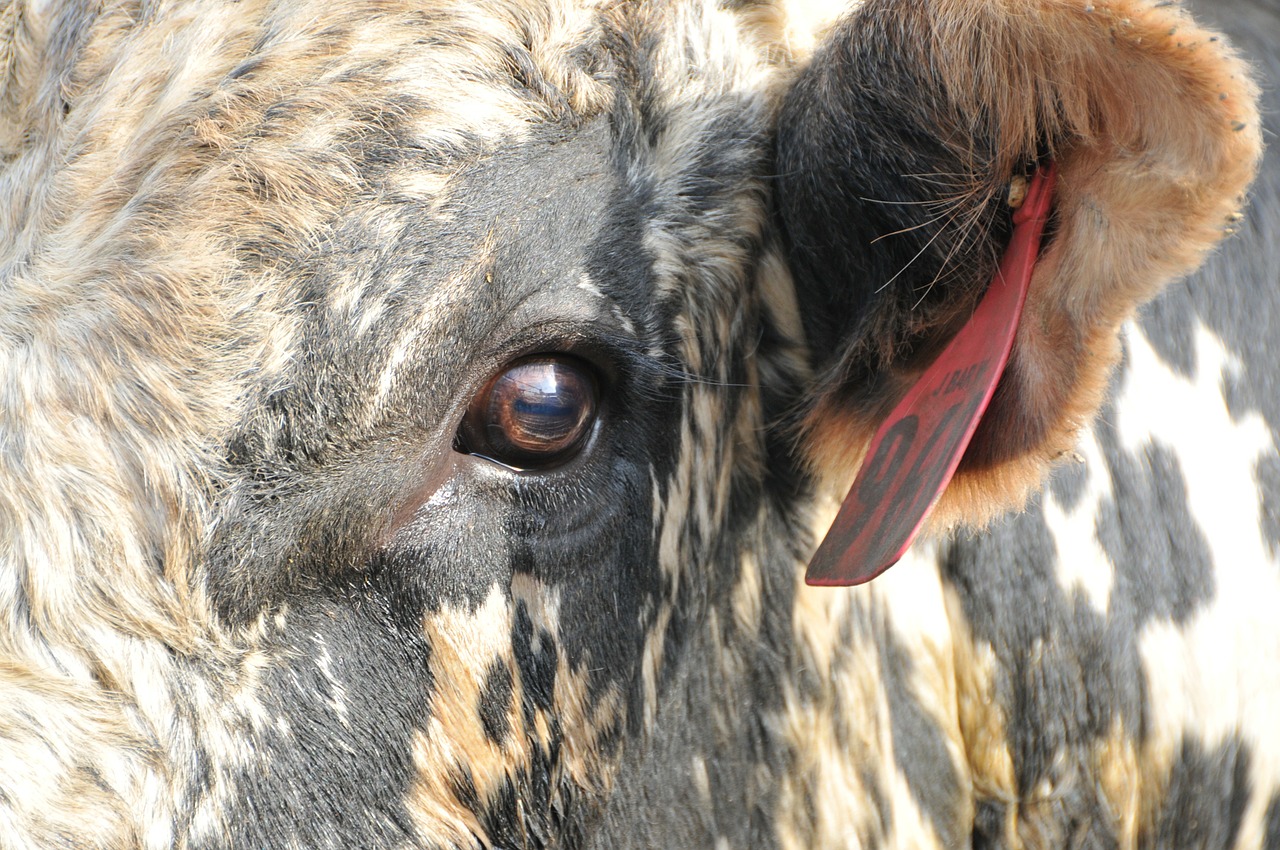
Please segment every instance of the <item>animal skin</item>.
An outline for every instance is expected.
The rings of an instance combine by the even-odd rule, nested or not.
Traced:
[[[1221,0],[1189,10],[1149,0],[0,0],[0,847],[218,850],[272,848],[754,848],[1280,848],[1280,244],[1280,163],[1260,151],[1280,112],[1280,9],[1270,0]],[[1059,170],[1052,215],[1006,375],[923,539],[882,578],[859,588],[808,588],[802,577],[881,420],[972,312],[1011,234],[1010,188],[1051,159]]]

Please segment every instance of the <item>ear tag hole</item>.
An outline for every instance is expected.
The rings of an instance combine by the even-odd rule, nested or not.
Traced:
[[[871,440],[865,460],[828,533],[809,564],[805,582],[811,585],[838,586],[862,584],[878,576],[902,557],[955,472],[1007,364],[1051,206],[1056,167],[1052,164],[1038,170],[1024,191],[1015,183],[1010,192],[1014,231],[999,268],[971,318],[901,400]]]

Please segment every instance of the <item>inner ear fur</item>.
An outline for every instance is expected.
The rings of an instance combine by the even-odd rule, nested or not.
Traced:
[[[1139,2],[1045,2],[1041,0],[868,0],[834,28],[790,89],[781,112],[778,141],[778,208],[818,378],[804,422],[804,443],[814,469],[844,494],[876,427],[970,313],[990,279],[1010,233],[1008,187],[1037,160],[1056,159],[1059,174],[1049,237],[1037,265],[1008,368],[955,478],[934,511],[933,527],[983,522],[1023,501],[1096,413],[1119,353],[1119,325],[1172,278],[1189,272],[1233,226],[1262,151],[1255,88],[1246,67],[1223,41],[1171,5]]]

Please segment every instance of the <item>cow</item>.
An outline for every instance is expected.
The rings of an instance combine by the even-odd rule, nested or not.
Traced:
[[[1261,161],[1264,123],[1278,115],[1280,11],[1267,0],[1221,0],[1192,14],[1174,3],[1130,0],[2,0],[0,27],[0,843],[4,848],[222,848],[1280,848],[1280,396],[1277,386],[1279,163]],[[1051,208],[1006,370],[920,540],[885,575],[859,588],[808,587],[804,573],[885,418],[976,311],[1012,234],[1024,186],[1054,173]]]

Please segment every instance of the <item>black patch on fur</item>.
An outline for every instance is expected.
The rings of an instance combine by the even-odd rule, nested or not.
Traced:
[[[629,306],[644,304],[646,262],[633,231],[605,229],[625,210],[635,220],[636,203],[624,204],[606,121],[573,132],[553,127],[527,143],[474,162],[452,176],[449,217],[443,219],[423,202],[383,190],[383,173],[394,165],[401,173],[415,169],[415,150],[401,147],[395,122],[369,123],[360,147],[369,195],[356,197],[324,242],[278,248],[275,259],[298,282],[300,329],[289,374],[271,382],[227,444],[233,484],[224,503],[210,572],[215,599],[229,619],[248,620],[259,608],[308,586],[345,583],[371,569],[399,571],[407,592],[432,606],[449,602],[474,607],[526,565],[515,563],[509,533],[532,502],[543,506],[541,513],[564,510],[549,503],[559,498],[589,515],[589,504],[532,484],[498,497],[489,478],[467,471],[468,460],[450,480],[468,492],[421,516],[383,551],[376,546],[390,506],[422,486],[425,471],[449,462],[455,419],[473,394],[504,361],[524,352],[590,344],[603,360],[624,359],[656,333],[652,304],[629,317],[641,338],[624,339],[611,308],[624,309],[615,301],[588,301],[577,285],[585,268],[600,276],[600,286],[617,283]],[[629,475],[614,476],[603,456],[576,485],[579,493],[594,489],[617,525],[627,516],[648,516],[647,445],[622,435],[603,447],[623,455],[618,462],[646,469],[643,488]],[[407,328],[422,324],[426,299],[437,298],[439,331],[411,354],[375,422],[365,408],[388,357]],[[360,282],[381,316],[361,337],[352,335],[352,318],[329,309],[335,290]],[[636,434],[661,433],[658,423],[635,417]],[[469,297],[448,298],[460,286]],[[585,528],[573,545],[586,543]]]
[[[1009,803],[999,800],[981,797],[976,801],[972,841],[972,850],[999,850],[1006,847],[1005,828],[1008,816]]]
[[[727,576],[708,589],[721,631],[720,640],[712,644],[705,628],[689,632],[677,658],[667,660],[675,670],[667,684],[668,698],[661,702],[656,728],[638,744],[632,741],[599,828],[583,846],[592,850],[644,850],[655,847],[713,847],[720,836],[731,846],[777,850],[778,775],[798,769],[766,721],[781,708],[783,692],[780,682],[801,680],[797,685],[803,693],[805,675],[814,669],[796,656],[790,618],[795,588],[790,569],[770,569],[767,565],[794,564],[800,556],[792,548],[805,549],[807,532],[801,523],[790,524],[784,511],[769,515],[765,540],[778,548],[755,553],[761,566],[762,597],[766,610],[757,630],[742,632],[728,605],[735,577]],[[710,808],[703,802],[692,766],[695,756],[704,763],[711,800]],[[808,677],[814,688],[822,687],[814,676]],[[734,534],[723,538],[732,545]]]
[[[1264,850],[1280,850],[1280,794],[1274,794],[1268,807],[1265,819],[1265,833],[1263,845]]]
[[[450,789],[457,800],[466,808],[473,811],[479,811],[482,807],[482,802],[478,791],[475,785],[474,777],[469,766],[463,764],[455,775],[449,778]]]
[[[1195,343],[1195,329],[1197,322],[1194,312],[1182,309],[1181,299],[1163,298],[1150,303],[1139,313],[1138,322],[1142,331],[1156,352],[1174,372],[1188,379],[1195,379],[1197,370]]]
[[[1243,815],[1252,793],[1249,771],[1251,759],[1248,747],[1237,738],[1230,738],[1213,750],[1205,750],[1199,742],[1185,738],[1179,755],[1171,770],[1168,787],[1150,846],[1177,850],[1181,848],[1227,848],[1235,846]]]
[[[510,732],[510,720],[508,714],[512,704],[513,681],[511,671],[504,662],[494,661],[486,674],[480,697],[479,712],[485,734],[490,741],[500,745],[505,742]]]
[[[1190,510],[1185,481],[1175,451],[1159,444],[1149,444],[1136,456],[1121,449],[1113,429],[1101,425],[1095,430],[1111,471],[1113,494],[1100,506],[1096,532],[1099,541],[1116,569],[1113,593],[1133,607],[1139,626],[1151,618],[1167,617],[1180,624],[1213,598],[1216,582],[1209,544]],[[1102,415],[1102,422],[1111,422],[1110,407]]]
[[[958,828],[965,821],[971,801],[958,773],[946,738],[934,717],[927,712],[908,685],[913,680],[914,660],[886,625],[876,637],[881,650],[877,653],[881,668],[880,679],[885,682],[895,759],[922,811],[931,821],[943,847],[962,847],[965,837]]]
[[[1060,506],[1067,512],[1075,511],[1086,491],[1090,473],[1087,463],[1068,461],[1053,470],[1048,482],[1049,489]]]
[[[603,818],[584,846],[593,850],[639,850],[656,847],[715,847],[718,839],[727,839],[729,846],[777,850],[777,839],[772,827],[776,814],[776,787],[769,779],[778,768],[781,753],[766,753],[767,741],[761,724],[764,719],[745,694],[742,704],[723,703],[724,693],[713,689],[718,683],[714,663],[680,665],[681,675],[669,683],[672,693],[685,693],[665,704],[657,727],[642,747],[630,748]],[[693,639],[683,647],[693,657],[707,658],[708,646]],[[707,784],[703,786],[692,763],[699,758]],[[709,789],[709,798],[703,796],[703,787]]]
[[[256,692],[272,721],[251,741],[259,759],[228,779],[230,798],[220,814],[228,828],[226,845],[213,838],[204,848],[276,847],[282,835],[293,836],[300,847],[329,848],[404,846],[411,842],[415,827],[403,803],[414,779],[413,739],[425,727],[433,688],[426,669],[430,652],[419,631],[401,629],[389,612],[373,598],[318,601],[286,613],[286,634],[276,635],[268,656],[273,658]],[[332,683],[319,667],[320,653],[327,653]]]
[[[1260,491],[1260,521],[1264,539],[1269,546],[1273,557],[1280,553],[1280,458],[1268,456],[1259,460],[1256,469],[1256,475]]]
[[[551,784],[554,754],[535,747],[528,769],[520,771],[515,781],[509,779],[502,782],[495,795],[479,805],[480,819],[490,846],[504,850],[537,850],[554,847],[579,847],[581,839],[576,824],[564,818],[565,806],[572,801],[574,792],[566,780],[556,787]]]
[[[1099,613],[1081,592],[1064,593],[1055,575],[1059,556],[1039,502],[981,535],[963,536],[955,542],[946,560],[945,575],[955,584],[976,641],[991,643],[1000,662],[995,693],[1007,719],[1018,790],[1029,795],[1045,780],[1055,790],[1051,800],[1023,801],[1019,818],[1073,846],[1114,846],[1116,825],[1093,777],[1092,749],[1116,726],[1140,743],[1146,738],[1146,683],[1136,638],[1148,621],[1166,618],[1181,624],[1214,597],[1215,583],[1207,542],[1188,509],[1185,482],[1173,451],[1154,443],[1135,455],[1122,449],[1112,426],[1114,412],[1107,408],[1095,428],[1107,465],[1088,474],[1109,474],[1114,495],[1101,505],[1097,534],[1115,569],[1107,612]],[[1000,846],[1001,834],[981,834],[988,829],[1004,828],[1003,814],[994,810],[976,823],[975,845]]]
[[[980,536],[963,536],[955,542],[944,564],[944,574],[957,590],[975,640],[991,644],[999,663],[995,686],[997,700],[1005,715],[1018,793],[1029,797],[1045,781],[1055,790],[1050,799],[1022,806],[1021,819],[1032,822],[1031,828],[1075,846],[1116,846],[1115,824],[1097,783],[1091,777],[1091,748],[1118,723],[1128,734],[1140,737],[1143,723],[1144,683],[1131,614],[1121,605],[1104,620],[1080,593],[1064,594],[1055,575],[1058,554],[1039,502]],[[975,823],[974,846],[999,847],[1003,838],[1003,801],[989,801],[984,816]]]
[[[537,633],[537,649],[534,645],[534,628],[525,603],[519,600],[516,609],[512,634],[513,651],[523,689],[526,725],[532,725],[535,710],[548,711],[553,707],[555,681],[557,673],[558,652],[554,637],[548,631],[540,629]]]

